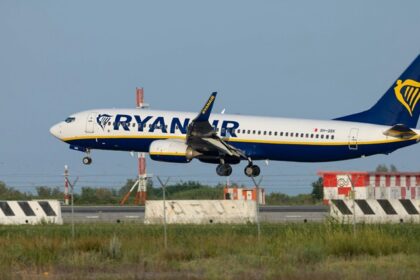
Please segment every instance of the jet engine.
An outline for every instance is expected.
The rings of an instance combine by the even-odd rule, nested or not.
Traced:
[[[200,154],[184,143],[185,142],[174,140],[156,140],[151,143],[149,150],[150,158],[153,160],[158,161],[180,163],[189,163],[192,159]]]

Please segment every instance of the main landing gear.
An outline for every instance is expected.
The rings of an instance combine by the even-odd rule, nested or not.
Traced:
[[[230,176],[232,172],[232,168],[231,165],[223,163],[221,164],[219,164],[216,169],[216,173],[220,176]]]
[[[90,156],[90,150],[86,150],[86,155],[82,160],[83,164],[86,165],[90,165],[92,162],[92,158]]]
[[[232,168],[230,164],[224,163],[223,159],[220,164],[217,166],[216,171],[217,175],[227,177],[225,176],[230,176],[232,173]],[[261,171],[259,166],[253,164],[251,160],[249,160],[249,164],[247,166],[244,170],[245,175],[249,177],[255,177],[259,176]]]
[[[251,162],[244,170],[245,175],[249,177],[255,177],[259,176],[261,171],[259,166],[255,165],[254,166]]]

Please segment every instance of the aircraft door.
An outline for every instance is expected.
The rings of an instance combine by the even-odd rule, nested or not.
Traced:
[[[349,149],[352,150],[358,150],[358,135],[359,129],[357,128],[353,128],[350,130],[349,137]]]
[[[86,130],[84,131],[87,133],[94,133],[94,129],[95,119],[97,115],[97,113],[90,113],[87,118],[86,126]]]

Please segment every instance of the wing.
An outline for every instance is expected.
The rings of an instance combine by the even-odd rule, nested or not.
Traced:
[[[216,129],[210,124],[209,119],[217,94],[217,92],[213,92],[198,115],[191,123],[188,128],[187,133],[187,145],[196,151],[204,155],[218,156],[222,158],[225,156],[234,157],[240,159],[247,159],[246,155],[240,150],[230,145],[218,136],[217,137]]]

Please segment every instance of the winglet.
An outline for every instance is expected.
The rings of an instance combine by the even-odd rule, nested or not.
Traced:
[[[203,122],[208,121],[210,115],[216,98],[217,92],[213,92],[204,106],[194,121],[197,122]]]

